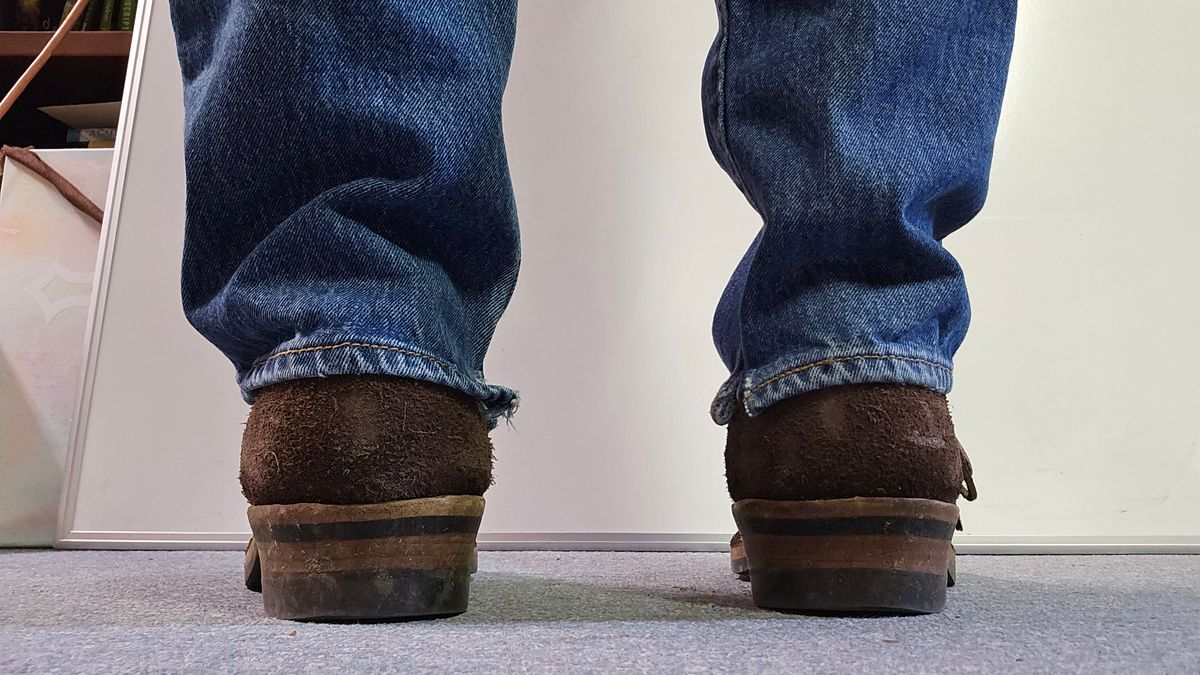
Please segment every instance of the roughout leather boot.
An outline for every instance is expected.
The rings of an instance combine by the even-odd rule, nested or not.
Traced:
[[[760,607],[796,611],[866,613],[934,613],[944,608],[947,585],[953,583],[954,552],[950,541],[959,521],[957,496],[975,497],[970,465],[955,436],[945,397],[923,387],[883,384],[831,387],[783,400],[753,418],[740,411],[729,424],[726,457],[727,479],[739,532],[731,544],[733,571],[748,574],[755,603]]]
[[[272,617],[301,620],[371,620],[456,614],[466,610],[478,528],[485,504],[482,495],[491,484],[493,456],[486,423],[474,399],[446,387],[408,379],[383,376],[340,376],[284,382],[258,391],[243,436],[240,477],[253,534],[246,556],[246,586],[263,592],[264,608]]]

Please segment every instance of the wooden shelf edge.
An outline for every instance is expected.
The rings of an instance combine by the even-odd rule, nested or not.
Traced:
[[[130,48],[132,35],[132,31],[74,31],[68,34],[55,52],[54,57],[128,57]],[[34,58],[49,40],[53,32],[48,31],[0,31],[0,58]]]

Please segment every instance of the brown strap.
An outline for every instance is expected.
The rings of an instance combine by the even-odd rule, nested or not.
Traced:
[[[62,196],[81,211],[92,218],[98,226],[103,220],[103,211],[89,199],[73,184],[50,166],[35,153],[27,149],[3,145],[0,149],[0,158],[9,157],[41,176],[53,185]]]
[[[977,497],[977,490],[973,478],[973,470],[971,462],[964,449],[960,448],[960,454],[962,466],[962,472],[965,485],[960,489],[960,493],[969,501],[974,501]]]

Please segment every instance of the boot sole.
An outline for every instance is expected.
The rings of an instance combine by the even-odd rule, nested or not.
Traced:
[[[252,592],[262,593],[261,565],[255,540],[252,536],[248,542],[245,553],[244,568],[245,587]],[[477,550],[472,552],[469,568],[469,572],[474,575],[478,570],[478,556]],[[747,573],[745,581],[750,580]]]
[[[732,572],[742,581],[750,581],[749,572],[749,563],[746,552],[744,541],[740,531],[734,534],[730,542],[730,567]]]
[[[953,585],[954,552],[951,541],[959,515],[958,506],[934,500],[890,498],[857,498],[807,501],[741,500],[732,506],[745,552],[739,556],[731,545],[731,565],[735,573],[748,573],[755,604],[761,608],[801,612],[867,614],[926,614],[939,612],[945,607],[947,586]]]
[[[730,568],[740,581],[750,582],[749,563],[746,553],[745,545],[740,532],[737,532],[730,541]],[[947,576],[947,587],[954,587],[956,583],[956,551],[952,543]],[[250,588],[251,571],[250,561],[247,562],[247,583]],[[252,591],[261,589],[251,587]]]
[[[461,613],[467,609],[470,577],[475,565],[476,538],[485,500],[476,496],[449,496],[361,505],[300,504],[251,506],[248,511],[253,537],[246,551],[245,571],[246,587],[262,591],[265,612],[273,618],[314,621],[374,621],[447,616]]]

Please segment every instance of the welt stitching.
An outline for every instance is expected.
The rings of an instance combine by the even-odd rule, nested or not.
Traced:
[[[769,385],[785,377],[803,372],[813,368],[845,362],[860,360],[894,360],[918,363],[934,367],[949,373],[951,369],[943,365],[924,359],[912,357],[871,354],[832,358],[806,364],[780,373],[764,381],[751,389],[752,395]]]
[[[363,348],[395,352],[427,360],[437,364],[446,370],[453,370],[453,366],[447,362],[432,356],[401,348],[385,345],[351,342],[343,342],[337,344],[291,349],[274,354],[257,365],[262,365],[279,358],[290,355],[327,350],[347,348]]]

